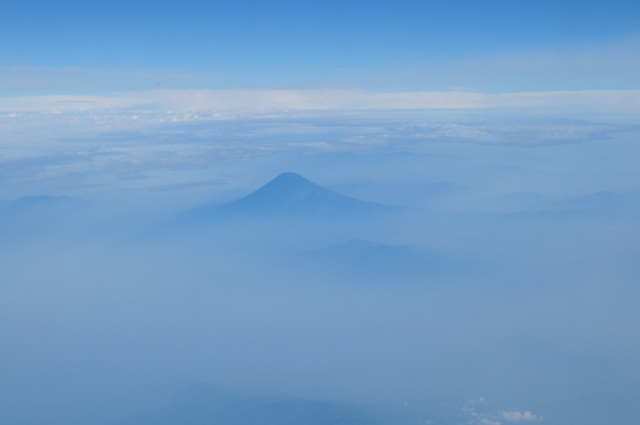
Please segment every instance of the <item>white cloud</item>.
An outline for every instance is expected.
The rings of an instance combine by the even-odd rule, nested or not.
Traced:
[[[532,114],[524,110],[473,112],[467,110],[418,112],[400,108],[404,106],[471,103],[489,105],[492,98],[526,103],[528,96],[537,103],[560,94],[529,94],[486,95],[479,93],[450,92],[430,93],[369,93],[353,90],[319,90],[297,91],[260,90],[154,90],[104,96],[29,96],[0,98],[0,163],[4,168],[4,179],[11,181],[55,178],[72,174],[96,172],[130,176],[143,176],[150,170],[203,169],[218,164],[234,162],[254,157],[283,153],[364,152],[396,150],[422,152],[437,143],[465,143],[499,145],[540,146],[583,142],[606,139],[627,128],[615,120],[588,120],[589,114],[555,114]],[[606,98],[607,93],[593,93],[594,99]],[[589,94],[572,93],[579,98],[588,98]],[[381,109],[389,106],[397,108],[395,112]],[[484,400],[478,399],[473,406],[479,406]],[[606,92],[614,99],[616,93]]]
[[[0,112],[36,112],[43,113],[133,109],[137,110],[195,112],[244,112],[263,113],[271,111],[344,110],[446,109],[536,108],[554,110],[610,112],[640,112],[640,90],[613,90],[534,92],[491,94],[467,91],[413,92],[371,92],[349,89],[292,90],[239,89],[221,90],[187,89],[189,90],[174,89],[170,90],[154,90],[113,94],[108,96],[21,96],[0,98]]]
[[[462,412],[467,412],[471,416],[471,420],[467,423],[477,425],[501,425],[501,424],[494,415],[483,413],[476,412],[476,407],[472,407],[462,406]],[[467,404],[474,406],[482,405],[486,404],[486,400],[482,397],[476,399],[472,399],[468,400]]]
[[[528,411],[522,413],[518,411],[512,412],[502,412],[502,416],[504,420],[512,422],[525,421],[534,421],[537,419],[537,415],[535,415]]]

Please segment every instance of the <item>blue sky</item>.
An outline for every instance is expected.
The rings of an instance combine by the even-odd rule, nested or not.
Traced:
[[[248,1],[223,2],[131,1],[126,2],[44,1],[5,2],[0,12],[0,176],[4,183],[1,199],[34,194],[74,194],[91,197],[90,191],[76,191],[77,184],[100,180],[102,194],[115,193],[110,189],[137,184],[148,189],[174,184],[187,185],[220,179],[219,164],[273,155],[376,151],[382,152],[439,150],[434,141],[480,145],[544,147],[624,138],[637,129],[640,98],[640,7],[632,2],[546,1],[418,1],[414,2]],[[592,164],[585,160],[579,163],[587,170]],[[266,175],[281,171],[276,164]]]
[[[640,6],[628,1],[439,1],[365,1],[337,2],[246,1],[224,2],[127,1],[101,2],[65,1],[4,2],[0,16],[0,64],[5,82],[0,88],[1,92],[72,92],[76,93],[157,88],[279,88],[359,87],[371,90],[449,90],[458,88],[493,92],[543,90],[637,89]],[[23,70],[17,84],[16,69]],[[24,67],[33,75],[26,78]]]

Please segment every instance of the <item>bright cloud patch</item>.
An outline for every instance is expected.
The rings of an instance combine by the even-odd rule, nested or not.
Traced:
[[[502,412],[502,416],[504,420],[512,422],[525,421],[534,421],[537,419],[537,415],[535,415],[528,411],[522,413],[518,411],[512,412]]]

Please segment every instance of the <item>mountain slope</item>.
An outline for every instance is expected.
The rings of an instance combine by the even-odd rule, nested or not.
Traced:
[[[192,215],[206,216],[211,215],[242,216],[311,216],[318,215],[323,216],[357,214],[365,214],[378,212],[391,211],[392,207],[358,200],[339,194],[312,182],[295,173],[286,172],[281,174],[262,187],[241,199],[224,204],[215,206],[205,205],[192,210]]]

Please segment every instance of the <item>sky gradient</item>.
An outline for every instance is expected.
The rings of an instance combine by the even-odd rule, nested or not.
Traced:
[[[342,87],[389,91],[466,89],[487,92],[610,89],[639,89],[637,80],[640,8],[632,2],[568,1],[489,1],[326,2],[251,1],[231,2],[148,2],[142,1],[122,2],[42,1],[4,2],[0,19],[0,57],[1,93],[73,93],[162,88],[272,88],[276,89]]]

